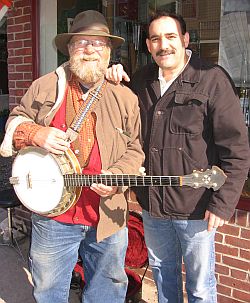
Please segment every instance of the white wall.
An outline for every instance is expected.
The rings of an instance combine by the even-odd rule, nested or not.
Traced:
[[[57,52],[55,47],[53,44],[53,40],[57,33],[57,0],[41,0],[40,3],[40,75],[43,75],[57,68]]]

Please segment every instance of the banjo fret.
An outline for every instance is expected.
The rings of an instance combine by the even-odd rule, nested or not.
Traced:
[[[128,175],[124,174],[120,175],[93,175],[71,174],[65,174],[63,177],[65,182],[65,186],[82,187],[88,187],[92,185],[90,184],[97,183],[101,183],[108,186],[130,186],[128,187],[135,186],[180,186],[180,177],[174,176],[175,177],[167,176],[150,176]]]

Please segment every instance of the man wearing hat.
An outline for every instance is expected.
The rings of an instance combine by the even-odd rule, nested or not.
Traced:
[[[78,14],[75,18],[69,33],[56,35],[55,42],[57,48],[64,54],[69,55],[69,61],[50,73],[34,81],[22,99],[20,104],[12,110],[6,125],[6,135],[0,150],[2,156],[11,156],[17,151],[29,145],[41,147],[58,156],[71,148],[79,162],[84,174],[137,174],[145,158],[140,143],[140,118],[137,98],[127,87],[120,85],[116,86],[103,79],[109,63],[111,49],[119,46],[124,42],[123,38],[111,35],[104,17],[99,12],[90,10]],[[64,213],[51,218],[32,213],[32,234],[30,254],[30,265],[34,286],[34,296],[37,303],[64,303],[68,301],[72,271],[78,259],[78,248],[83,261],[85,286],[82,297],[84,303],[99,302],[124,303],[127,289],[127,277],[123,267],[128,240],[127,229],[127,203],[124,193],[125,188],[92,183],[91,187],[84,187],[77,203]],[[79,117],[84,117],[77,129],[73,127],[77,113],[84,109]]]

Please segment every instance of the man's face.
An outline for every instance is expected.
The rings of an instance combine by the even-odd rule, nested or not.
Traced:
[[[105,37],[93,36],[85,36],[73,36],[68,46],[70,57],[69,63],[72,73],[76,75],[82,81],[87,84],[94,84],[104,75],[109,64],[110,56],[110,52],[111,52],[109,39]]]
[[[168,71],[173,73],[180,70],[184,67],[186,60],[186,54],[185,49],[188,45],[189,41],[189,33],[181,34],[181,28],[179,22],[174,19],[170,17],[161,17],[161,18],[154,20],[151,24],[149,28],[149,37],[146,41],[148,49],[155,61],[158,65],[164,72],[168,72]]]

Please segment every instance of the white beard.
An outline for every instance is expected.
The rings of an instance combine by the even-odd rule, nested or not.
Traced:
[[[109,55],[107,59],[103,55],[100,61],[98,61],[100,58],[96,56],[92,55],[89,56],[82,54],[79,55],[73,55],[70,57],[69,64],[70,69],[74,75],[78,78],[84,83],[90,84],[98,82],[103,76],[106,72],[109,62]]]

